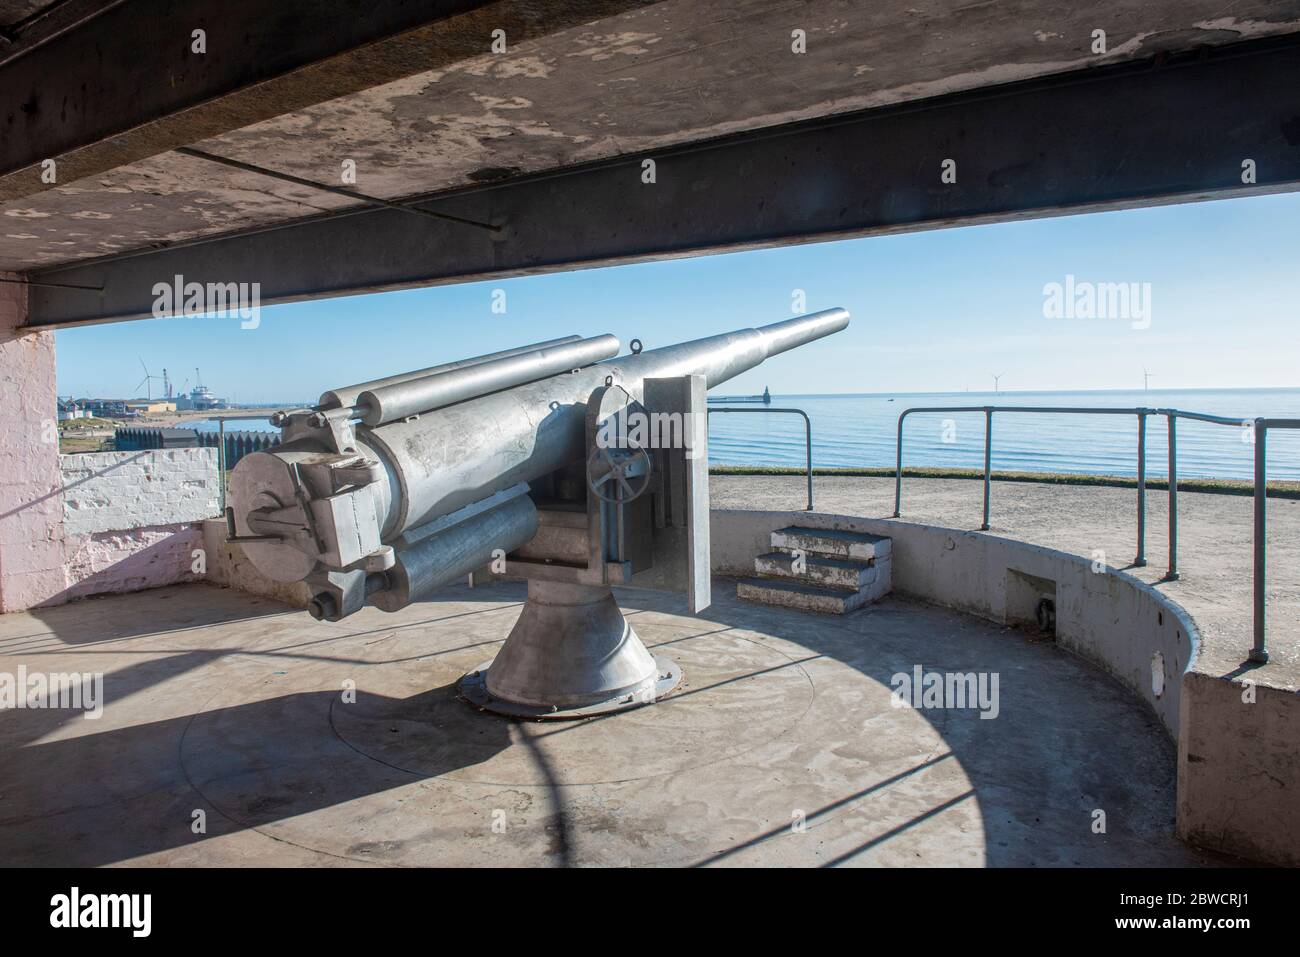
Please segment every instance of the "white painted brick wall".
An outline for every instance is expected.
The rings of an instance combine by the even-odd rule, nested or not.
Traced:
[[[60,467],[63,479],[63,512],[66,535],[82,535],[201,521],[219,514],[219,480],[216,448],[185,448],[60,455]]]

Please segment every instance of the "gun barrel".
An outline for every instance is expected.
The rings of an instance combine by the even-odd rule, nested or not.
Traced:
[[[767,358],[773,356],[842,330],[849,324],[850,317],[846,309],[836,308],[763,326],[757,330],[765,341]]]
[[[478,365],[492,361],[528,353],[566,343],[578,341],[581,336],[571,335],[474,357],[445,363],[430,367],[368,381],[325,392],[320,396],[319,407],[326,409],[356,406],[360,395],[364,392]]]
[[[618,354],[619,340],[610,334],[571,342],[564,342],[522,353],[364,391],[358,396],[356,404],[364,424],[374,427],[477,397],[584,367]]]
[[[515,484],[536,480],[585,456],[586,401],[608,378],[640,398],[644,378],[702,374],[711,388],[758,365],[768,357],[840,331],[848,325],[849,315],[844,309],[832,309],[753,329],[746,329],[599,362],[573,373],[554,376],[435,410],[412,421],[396,421],[374,428],[358,427],[358,443],[370,451],[398,478],[388,504],[383,535],[388,539]]]

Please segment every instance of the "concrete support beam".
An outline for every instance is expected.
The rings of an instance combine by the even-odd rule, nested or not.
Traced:
[[[62,486],[58,447],[54,333],[23,330],[27,306],[27,289],[21,285],[0,282],[0,613],[27,609],[58,595],[65,587]]]
[[[379,290],[544,272],[591,265],[925,228],[1296,189],[1300,182],[1300,45],[1291,38],[1218,48],[1160,64],[1142,63],[1101,68],[767,130],[661,152],[439,195],[422,204],[432,209],[505,225],[500,235],[386,209],[347,212],[278,227],[33,273],[41,280],[104,288],[102,292],[33,287],[31,324],[61,324],[150,316],[158,282],[257,282],[263,304]],[[955,183],[942,177],[948,159],[955,164]],[[647,160],[654,160],[654,182],[648,182]]]
[[[134,0],[82,11],[85,19],[37,45],[19,45],[10,57],[0,45],[0,203],[52,188],[42,176],[42,160],[57,161],[58,183],[68,183],[272,117],[488,52],[496,28],[514,43],[599,19],[654,0],[433,0],[424,3],[405,0],[276,0],[275,4],[254,0]],[[195,31],[203,31],[201,53]]]
[[[26,12],[20,3],[17,18],[5,23],[0,30],[0,64],[16,58],[97,16],[111,6],[119,5],[126,0],[62,0],[58,2],[42,4],[34,1]]]

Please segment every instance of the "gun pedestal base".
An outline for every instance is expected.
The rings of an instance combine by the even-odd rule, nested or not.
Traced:
[[[507,715],[543,719],[578,718],[652,704],[670,691],[681,681],[681,670],[671,659],[650,654],[621,612],[609,587],[530,580],[524,609],[497,657],[464,676],[459,685],[461,695],[477,708]]]

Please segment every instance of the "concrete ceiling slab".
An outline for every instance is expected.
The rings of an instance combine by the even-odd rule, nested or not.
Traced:
[[[29,326],[131,319],[158,314],[157,282],[179,276],[218,289],[245,282],[264,304],[538,273],[592,266],[956,225],[1298,190],[1300,182],[1300,33],[1043,77],[789,124],[445,191],[418,201],[411,211],[372,205],[127,255],[77,262],[31,273]],[[642,178],[649,157],[657,163],[653,186]]]
[[[322,182],[338,184],[343,161],[356,162],[356,190],[390,199],[417,196],[808,119],[1150,56],[1300,30],[1300,0],[1242,0],[1226,14],[1218,0],[1105,0],[1085,10],[1053,0],[959,3],[942,0],[892,0],[867,7],[852,0],[666,0],[636,10],[511,46],[505,54],[489,53],[273,118],[194,144],[205,151]],[[24,271],[281,223],[355,205],[351,200],[172,153],[164,153],[103,174],[0,205],[0,269]],[[791,52],[791,30],[806,30],[807,53]],[[1106,30],[1107,53],[1091,51],[1094,29]]]
[[[53,159],[64,182],[88,178],[200,140],[425,71],[442,68],[480,53],[493,29],[505,30],[519,43],[579,24],[590,23],[653,0],[295,0],[185,0],[66,0],[36,18],[0,33],[0,41],[10,44],[0,51],[0,201],[6,202],[48,190],[47,165]]]

